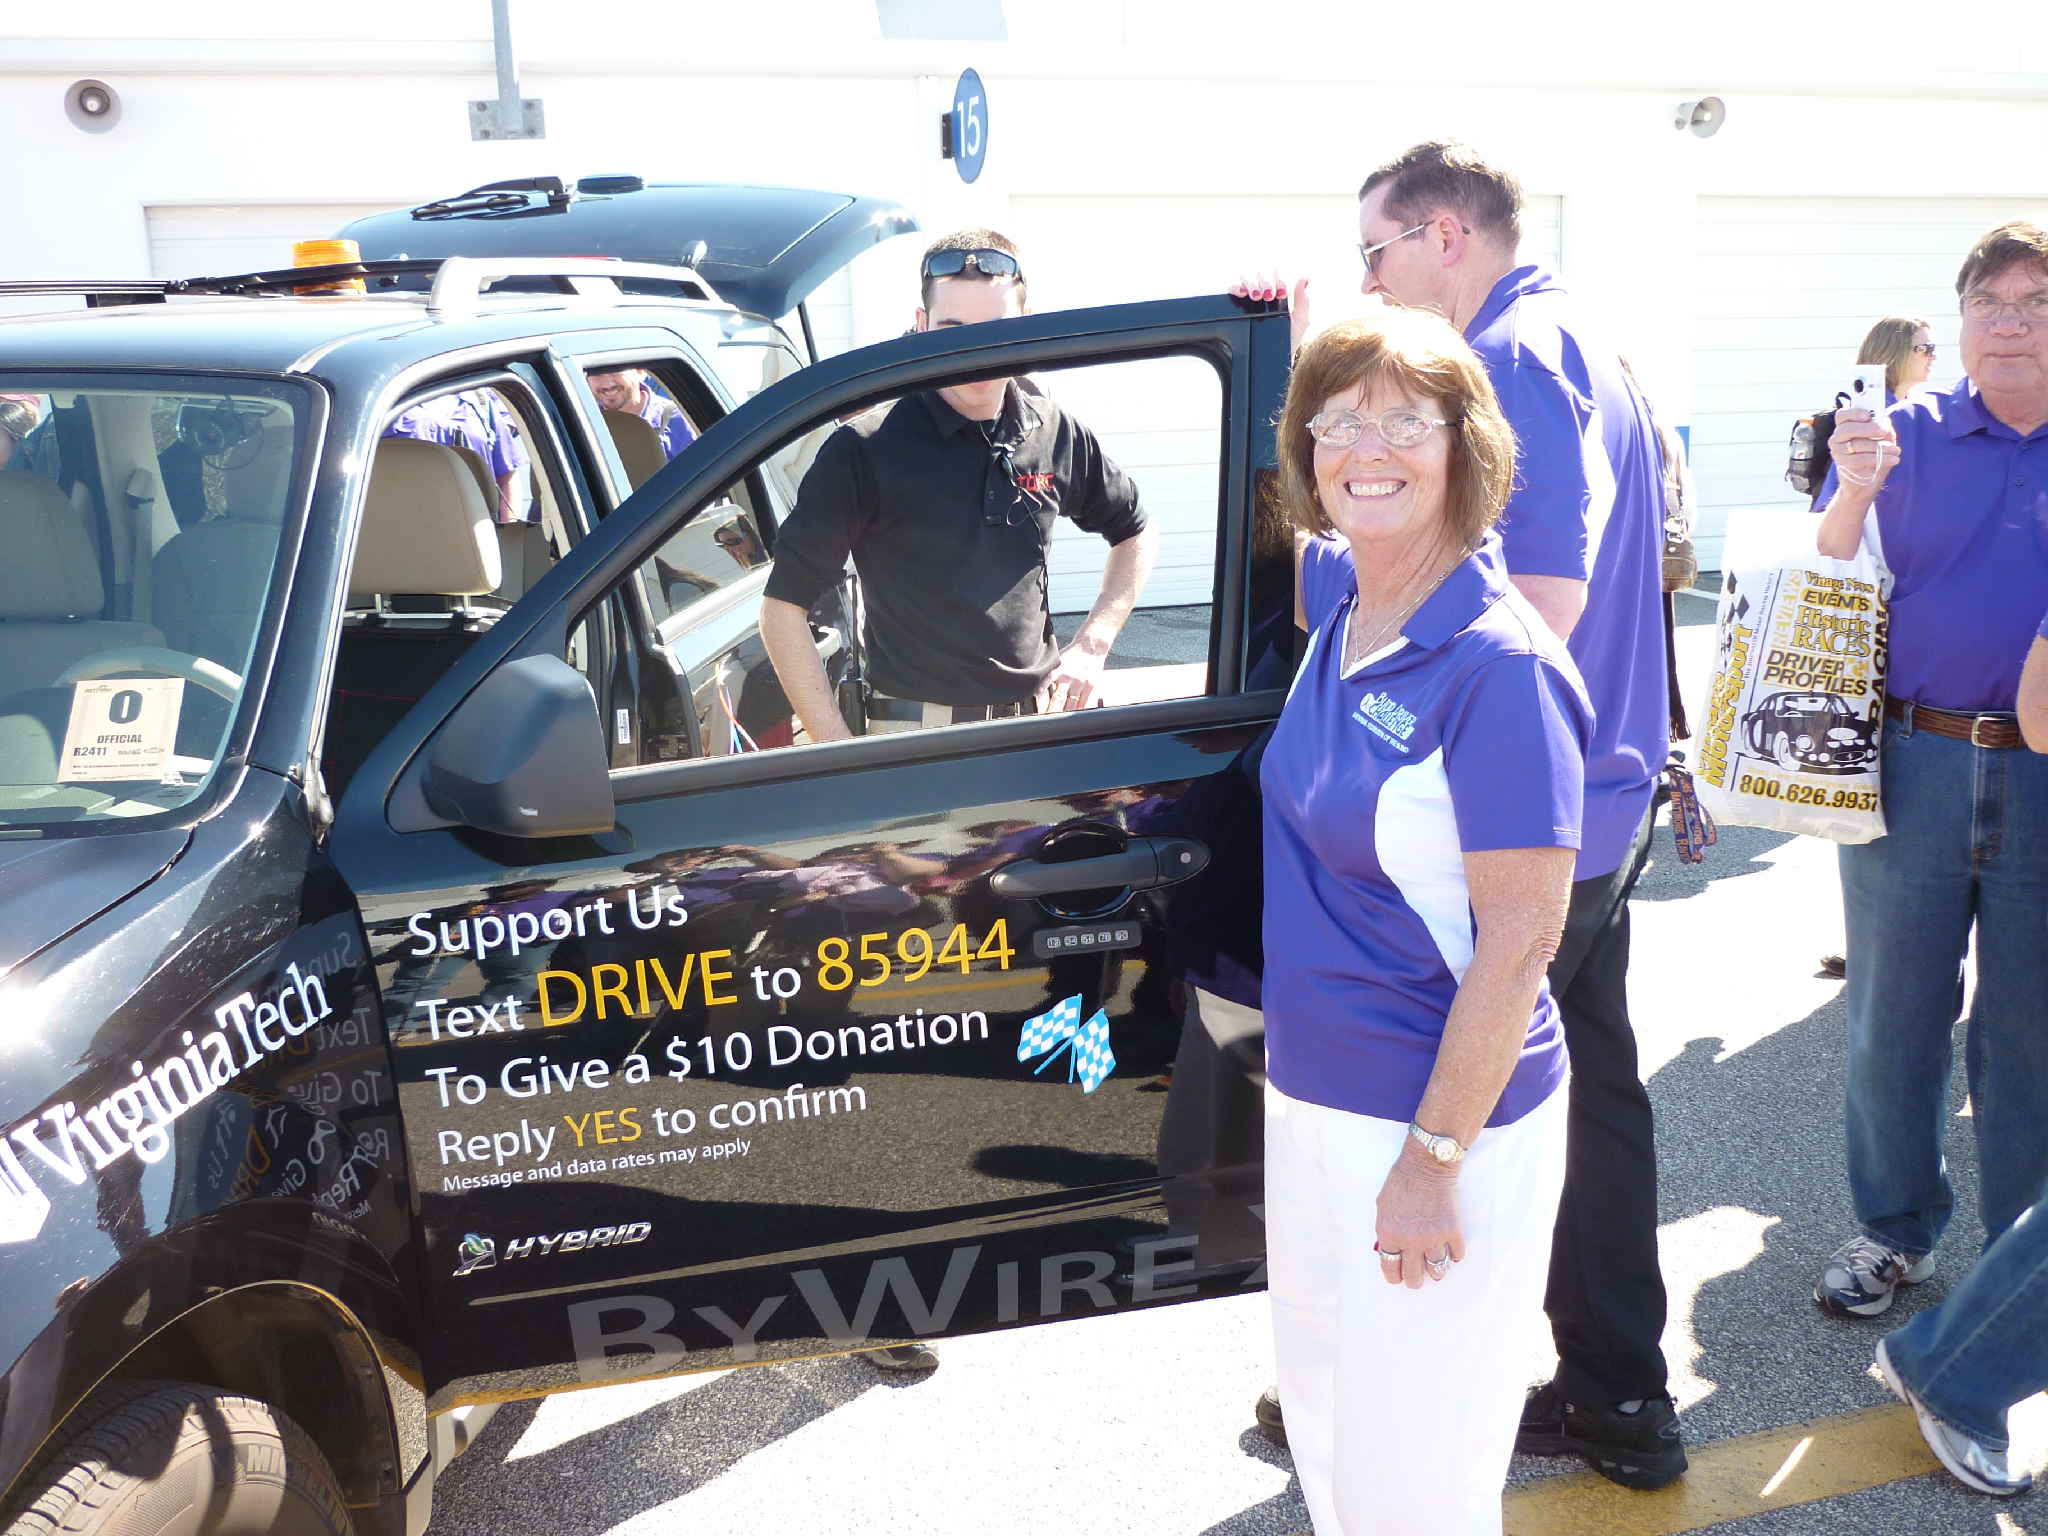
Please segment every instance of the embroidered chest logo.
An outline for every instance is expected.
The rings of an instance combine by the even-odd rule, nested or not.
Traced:
[[[1355,708],[1352,718],[1385,741],[1404,752],[1416,726],[1418,717],[1384,693],[1370,692],[1363,697]]]
[[[1033,472],[1015,471],[1013,477],[1015,486],[1028,503],[1041,508],[1057,510],[1057,502],[1055,494],[1055,473],[1051,471]]]

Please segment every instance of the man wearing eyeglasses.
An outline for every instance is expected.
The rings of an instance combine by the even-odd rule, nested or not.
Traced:
[[[811,741],[832,741],[849,736],[809,630],[808,610],[842,579],[850,557],[862,583],[870,734],[1084,707],[1093,700],[1107,655],[1143,588],[1157,544],[1132,481],[1107,457],[1091,431],[1024,381],[997,377],[919,392],[853,419],[827,439],[801,486],[796,506],[780,529],[762,613],[761,633],[784,689]],[[991,230],[970,230],[941,238],[924,253],[918,331],[1020,316],[1026,308],[1025,281],[1014,245]],[[1048,601],[1045,551],[1061,515],[1110,545],[1098,597],[1073,640],[1063,650],[1055,641]]]
[[[1846,1152],[1858,1230],[1823,1266],[1813,1296],[1832,1315],[1869,1318],[1888,1310],[1899,1287],[1929,1278],[1954,1199],[1943,1156],[1958,971],[1974,937],[1976,983],[1968,1023],[1968,1077],[1985,1243],[1992,1249],[2048,1182],[2048,1035],[2041,1027],[2042,996],[2048,995],[2048,760],[2023,749],[2018,718],[2022,671],[2048,591],[2048,229],[2016,221],[1987,232],[1957,274],[1964,378],[1955,388],[1919,393],[1878,416],[1848,408],[1838,414],[1817,542],[1822,554],[1848,556],[1873,520],[1892,579],[1880,784],[1886,836],[1838,850],[1849,950]],[[1958,1368],[1953,1394],[1970,1395],[1991,1372],[1982,1360]]]
[[[1654,787],[1669,752],[1661,577],[1663,499],[1661,460],[1652,422],[1613,349],[1581,335],[1570,301],[1553,275],[1519,259],[1520,184],[1460,144],[1419,144],[1370,174],[1360,189],[1359,224],[1364,292],[1445,314],[1479,353],[1520,446],[1515,489],[1499,525],[1511,581],[1567,643],[1598,715],[1586,762],[1583,834],[1566,928],[1549,974],[1571,1060],[1566,1183],[1554,1239],[1546,1303],[1560,1360],[1555,1379],[1531,1390],[1516,1445],[1523,1454],[1578,1455],[1609,1479],[1642,1490],[1667,1485],[1687,1467],[1660,1342],[1667,1302],[1658,1262],[1655,1150],[1651,1106],[1641,1080],[1625,988],[1629,954],[1628,897],[1647,859]]]

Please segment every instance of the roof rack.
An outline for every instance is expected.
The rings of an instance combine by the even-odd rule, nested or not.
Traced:
[[[36,295],[83,296],[89,308],[165,302],[170,297],[202,295],[250,296],[276,292],[288,294],[309,286],[362,278],[373,288],[395,289],[401,276],[433,276],[427,307],[438,314],[472,313],[492,284],[515,278],[552,280],[558,292],[608,300],[625,296],[624,280],[663,282],[681,287],[684,300],[717,304],[723,302],[702,276],[690,267],[575,257],[490,258],[440,257],[349,262],[220,276],[179,279],[68,279],[0,281],[0,298]]]
[[[485,290],[496,283],[515,278],[554,280],[563,292],[601,299],[614,299],[625,295],[624,280],[658,281],[682,286],[685,299],[714,304],[723,302],[707,281],[693,267],[629,262],[600,258],[513,257],[498,258],[449,257],[441,261],[427,301],[430,312],[456,314],[475,310]]]

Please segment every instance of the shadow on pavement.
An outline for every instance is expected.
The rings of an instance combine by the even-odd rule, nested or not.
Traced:
[[[1797,834],[1744,826],[1719,826],[1717,843],[1708,850],[1704,864],[1686,867],[1677,860],[1666,814],[1660,811],[1653,833],[1652,864],[1635,889],[1631,900],[1655,902],[1681,900],[1697,895],[1706,884],[1770,871],[1774,866],[1761,857],[1791,841]]]
[[[1245,1431],[1239,1438],[1238,1449],[1244,1456],[1288,1473],[1290,1481],[1284,1490],[1221,1521],[1204,1528],[1198,1536],[1268,1536],[1277,1531],[1306,1530],[1307,1520],[1298,1479],[1294,1477],[1291,1456],[1268,1441],[1260,1430],[1255,1427]]]
[[[885,1374],[849,1356],[737,1371],[634,1414],[630,1440],[608,1423],[540,1453],[507,1460],[542,1409],[538,1400],[509,1404],[492,1419],[475,1445],[456,1461],[435,1487],[437,1508],[459,1516],[466,1528],[509,1532],[546,1530],[556,1536],[603,1532],[701,1488],[741,1462],[870,1391],[912,1387],[925,1377]],[[635,1464],[633,1446],[647,1446],[651,1459]]]
[[[1686,1414],[1688,1442],[1698,1443],[1891,1401],[1882,1385],[1867,1373],[1879,1338],[1943,1295],[1981,1247],[1974,1142],[1968,1120],[1951,1113],[1947,1151],[1957,1213],[1941,1246],[1943,1264],[1929,1283],[1906,1290],[1880,1320],[1837,1320],[1822,1314],[1812,1299],[1812,1285],[1825,1258],[1855,1230],[1842,1149],[1846,1009],[1839,995],[1815,1012],[1723,1060],[1718,1038],[1696,1039],[1651,1078],[1663,1182],[1659,1211],[1667,1246],[1694,1244],[1693,1263],[1674,1267],[1708,1275],[1693,1298],[1694,1371],[1714,1388]],[[1962,1105],[1959,1040],[1950,1103]],[[1726,1247],[1728,1263],[1717,1272],[1715,1246]]]

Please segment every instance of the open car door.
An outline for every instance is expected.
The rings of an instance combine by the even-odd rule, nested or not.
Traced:
[[[1255,952],[1259,905],[1244,868],[1247,753],[1279,710],[1292,656],[1290,545],[1257,515],[1287,364],[1287,318],[1219,297],[1066,312],[910,336],[810,367],[740,407],[646,483],[475,643],[361,767],[337,811],[334,854],[361,902],[387,1019],[419,1201],[433,1405],[1155,1305],[1260,1284],[1257,1040],[1211,1040],[1187,1002],[1224,950]],[[749,525],[750,549],[715,540],[735,567],[634,639],[692,728],[660,733],[628,710],[603,720],[571,658],[579,625],[626,625],[614,607],[700,517],[731,519],[735,486],[819,426],[959,380],[1025,375],[1087,422],[1138,485],[1161,541],[1161,565],[1105,676],[1106,707],[813,745],[745,717],[774,526]],[[1045,558],[1053,622],[1086,608],[1101,541],[1065,529]]]

